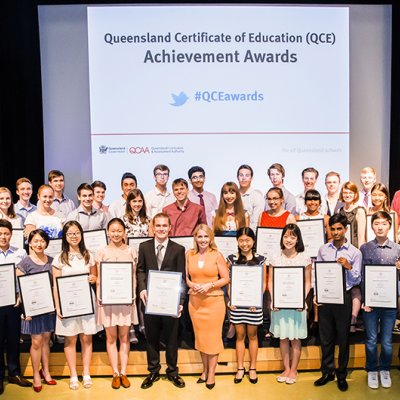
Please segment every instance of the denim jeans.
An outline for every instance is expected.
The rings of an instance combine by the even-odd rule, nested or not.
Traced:
[[[392,345],[392,330],[395,324],[397,309],[379,308],[375,308],[370,312],[364,312],[363,316],[366,333],[365,349],[366,351],[366,370],[369,372],[374,371],[378,371],[378,353],[377,348],[378,328],[380,322],[381,352],[379,362],[380,370],[389,370],[391,363],[393,350]]]

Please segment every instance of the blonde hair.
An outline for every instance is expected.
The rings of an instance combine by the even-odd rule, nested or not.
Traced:
[[[46,189],[50,189],[53,193],[54,195],[54,190],[51,186],[47,184],[45,184],[41,185],[38,189],[37,196],[39,200],[39,196],[40,196],[42,191]]]
[[[218,249],[217,245],[215,243],[214,238],[214,234],[212,230],[208,225],[204,224],[201,224],[197,225],[193,232],[193,248],[191,251],[192,254],[197,254],[199,251],[199,247],[197,243],[195,238],[200,230],[203,230],[208,236],[210,240],[209,247],[212,251],[217,251]]]
[[[372,167],[367,166],[367,167],[362,168],[360,172],[360,174],[365,173],[373,173],[376,177],[376,170]]]
[[[7,217],[14,218],[16,217],[16,213],[15,212],[13,203],[12,194],[10,190],[6,187],[0,187],[0,193],[7,193],[10,195],[11,203],[7,210]]]

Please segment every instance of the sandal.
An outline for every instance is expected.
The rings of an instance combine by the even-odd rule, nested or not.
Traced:
[[[83,387],[86,388],[90,388],[92,387],[92,383],[91,376],[89,375],[83,375],[82,380],[83,378]]]
[[[77,390],[79,387],[79,381],[77,376],[75,376],[70,378],[69,387],[72,390]]]
[[[249,380],[252,384],[256,384],[258,382],[258,378],[256,375],[256,378],[251,378],[250,375],[250,371],[256,371],[256,369],[250,368],[249,371]]]
[[[237,378],[235,375],[234,382],[236,384],[241,383],[246,372],[245,368],[238,368],[237,371],[236,376],[239,371],[243,371],[243,373],[241,377],[242,378]]]

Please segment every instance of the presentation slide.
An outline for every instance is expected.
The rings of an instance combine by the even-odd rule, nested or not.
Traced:
[[[187,170],[193,165],[203,165],[208,177],[207,188],[217,194],[225,181],[235,179],[237,166],[244,163],[250,164],[256,172],[254,186],[263,190],[267,189],[266,170],[272,162],[281,162],[288,171],[297,171],[290,189],[298,194],[302,189],[300,174],[303,168],[313,166],[323,174],[334,169],[347,178],[349,165],[349,10],[345,7],[204,6],[120,6],[116,7],[87,7],[91,133],[93,178],[108,182],[108,198],[116,198],[120,192],[116,178],[126,171],[149,177],[138,186],[147,192],[152,186],[151,171],[156,164],[162,163],[171,167],[171,178],[187,177]]]

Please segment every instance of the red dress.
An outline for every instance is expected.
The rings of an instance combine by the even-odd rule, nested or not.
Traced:
[[[272,216],[266,211],[265,210],[262,214],[260,224],[261,227],[278,228],[283,228],[286,226],[286,222],[289,215],[289,211],[285,211],[282,215],[275,217],[276,216]]]

